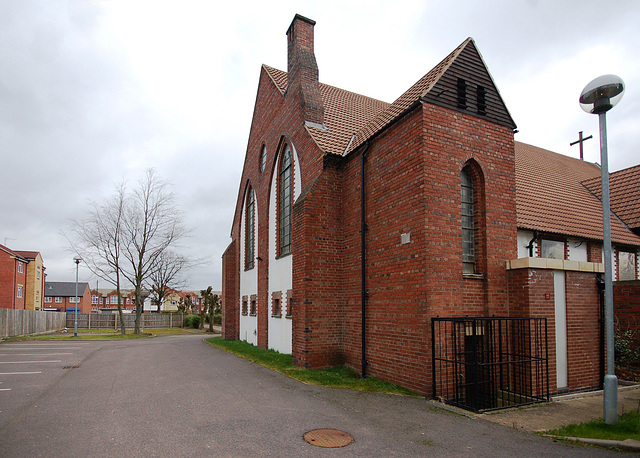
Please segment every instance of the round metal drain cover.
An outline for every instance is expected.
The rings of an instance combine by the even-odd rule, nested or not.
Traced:
[[[354,438],[350,434],[343,431],[332,429],[316,429],[308,432],[304,434],[304,440],[308,443],[317,446],[327,448],[337,448],[346,446],[354,442]]]

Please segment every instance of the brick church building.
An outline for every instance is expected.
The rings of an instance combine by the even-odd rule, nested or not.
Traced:
[[[515,333],[508,319],[494,329],[490,321],[467,322],[464,317],[546,318],[546,322],[527,322],[508,353],[515,354],[527,346],[529,358],[546,362],[524,370],[529,375],[541,369],[546,376],[530,385],[546,385],[546,392],[592,388],[601,384],[600,296],[598,286],[602,265],[602,228],[599,201],[580,182],[600,176],[598,166],[513,141],[515,125],[473,40],[469,38],[391,104],[320,83],[314,51],[314,21],[296,15],[287,33],[288,51],[287,73],[263,64],[231,233],[232,240],[223,256],[223,336],[291,354],[295,364],[313,369],[343,364],[362,373],[399,384],[428,396],[442,396],[457,379],[476,380],[479,376],[468,369],[470,347],[485,347],[497,332]],[[637,256],[640,238],[614,217],[613,240],[637,274]],[[464,319],[458,328],[454,319]]]

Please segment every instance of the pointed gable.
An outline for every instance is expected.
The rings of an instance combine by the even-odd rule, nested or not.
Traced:
[[[354,138],[347,152],[353,151],[369,138],[422,101],[471,114],[512,129],[516,127],[472,38],[467,39],[374,119],[354,135]]]
[[[472,38],[468,38],[458,49],[458,53],[443,73],[422,98],[426,102],[474,115],[492,122],[513,129],[517,128],[503,101],[482,57],[479,52]]]

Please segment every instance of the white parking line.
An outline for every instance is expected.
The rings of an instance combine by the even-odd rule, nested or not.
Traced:
[[[43,372],[39,371],[34,371],[32,372],[12,372],[0,373],[0,375],[25,375],[36,374],[40,374]]]
[[[0,361],[0,364],[20,364],[39,363],[58,363],[62,361],[60,360],[45,360],[41,361]]]
[[[25,353],[21,354],[11,353],[4,353],[0,352],[0,355],[21,356],[48,356],[69,355],[73,354],[72,352],[68,352],[48,353]]]
[[[0,391],[11,391],[11,389],[9,388],[0,388]]]
[[[86,344],[74,343],[67,344],[55,343],[50,344],[34,343],[9,343],[5,344],[0,347],[4,350],[19,349],[25,349],[23,348],[14,348],[17,347],[23,347],[36,348],[40,347],[45,348],[66,348],[75,347],[80,348],[86,346]]]

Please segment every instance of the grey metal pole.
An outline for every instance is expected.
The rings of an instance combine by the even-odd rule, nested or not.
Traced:
[[[601,172],[603,219],[603,229],[604,235],[603,240],[605,271],[605,316],[607,371],[604,380],[604,416],[605,424],[616,424],[618,420],[618,382],[615,371],[614,326],[612,275],[612,258],[611,235],[610,206],[607,138],[606,121],[606,112],[601,112],[599,116],[601,161]]]
[[[76,275],[75,296],[75,314],[74,333],[74,337],[77,337],[77,323],[78,301],[78,275],[79,259],[75,259],[76,265]]]

